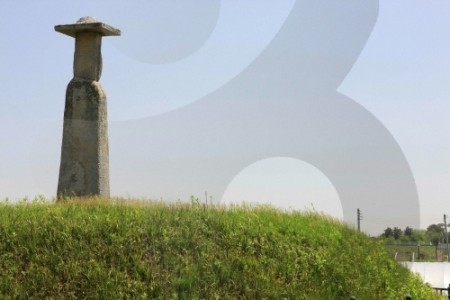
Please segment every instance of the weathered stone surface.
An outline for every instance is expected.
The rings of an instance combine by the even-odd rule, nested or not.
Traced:
[[[56,25],[55,30],[61,33],[68,35],[72,37],[76,37],[77,33],[82,32],[94,32],[98,33],[103,36],[118,36],[122,33],[120,30],[104,23],[98,21],[91,17],[84,17],[80,18],[76,24]]]
[[[77,24],[56,26],[57,31],[76,37],[74,64],[74,77],[68,85],[66,93],[63,134],[61,153],[61,160],[57,193],[58,197],[69,196],[86,196],[90,195],[109,196],[110,192],[109,181],[109,158],[107,112],[107,98],[99,81],[101,73],[101,39],[105,34],[96,24],[102,24],[100,28],[106,28],[103,23],[98,23],[92,18],[87,17],[79,20]]]
[[[100,79],[102,66],[101,49],[101,35],[95,32],[78,32],[76,38],[75,46],[74,65],[74,77],[83,79],[88,80],[92,80],[97,81]]]
[[[106,96],[99,82],[73,79],[67,87],[61,158],[60,173],[58,187],[58,195],[73,195],[77,196],[88,195],[94,195],[109,196],[109,160],[107,114],[107,107]]]

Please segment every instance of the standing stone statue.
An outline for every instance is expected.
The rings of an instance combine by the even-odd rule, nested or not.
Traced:
[[[119,36],[121,31],[89,17],[83,17],[75,24],[55,26],[55,30],[75,38],[74,76],[68,85],[66,93],[61,158],[57,194],[58,198],[66,196],[86,196],[95,195],[108,197],[110,193],[109,180],[109,158],[107,112],[107,101],[105,93],[99,81],[102,69],[101,42],[103,36]]]

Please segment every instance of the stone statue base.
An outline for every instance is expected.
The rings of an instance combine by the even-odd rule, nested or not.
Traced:
[[[101,84],[97,81],[91,81],[75,78],[68,85],[66,95],[61,160],[59,178],[57,193],[58,197],[65,196],[87,196],[92,195],[105,196],[109,196],[110,192],[109,181],[109,163],[107,109],[107,99]]]

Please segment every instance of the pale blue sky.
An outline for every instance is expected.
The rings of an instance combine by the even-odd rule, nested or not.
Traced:
[[[187,199],[190,195],[162,194],[163,188],[139,183],[139,177],[123,181],[128,157],[123,155],[122,135],[118,134],[133,119],[151,118],[180,108],[212,93],[242,72],[265,48],[277,34],[295,1],[225,1],[178,1],[162,4],[157,1],[4,1],[0,3],[0,33],[2,37],[0,63],[0,198],[16,198],[41,194],[51,197],[55,195],[58,173],[65,89],[72,76],[73,39],[55,32],[53,25],[73,23],[82,16],[90,15],[123,30],[123,37],[105,37],[103,47],[103,74],[101,80],[108,96],[111,144],[111,190],[113,195],[171,199],[178,196]],[[441,221],[443,213],[450,213],[450,5],[449,1],[381,0],[378,19],[363,52],[338,90],[364,107],[383,123],[399,144],[411,167],[418,190],[422,226]],[[251,166],[233,181],[225,195],[237,200],[257,201],[250,197],[252,190],[261,202],[268,202],[261,194],[261,188],[273,184],[271,197],[278,194],[289,207],[333,207],[330,212],[342,217],[337,194],[324,174],[301,161],[297,164],[275,159],[270,163]],[[364,223],[374,231],[386,225],[366,210]],[[272,174],[277,172],[286,178],[277,185]],[[309,174],[314,180],[304,184]],[[141,145],[126,145],[132,149]],[[203,193],[192,191],[202,198]],[[312,197],[316,194],[317,199],[303,200]],[[151,162],[142,162],[143,168]],[[247,95],[240,95],[244,102]]]

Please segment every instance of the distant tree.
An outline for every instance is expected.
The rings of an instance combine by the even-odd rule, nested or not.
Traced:
[[[427,227],[427,233],[438,233],[443,234],[444,230],[444,224],[440,223],[438,224],[432,224]]]
[[[403,234],[403,232],[400,228],[396,227],[394,227],[392,231],[393,231],[392,233],[393,237],[397,240],[401,238]]]
[[[429,239],[431,244],[435,245],[439,245],[441,241],[441,236],[434,234],[430,236]]]
[[[413,229],[411,227],[407,226],[404,231],[404,235],[410,238],[413,236]]]
[[[412,242],[410,237],[403,234],[399,240],[401,243],[406,243],[408,244]]]
[[[426,231],[424,230],[417,229],[413,230],[413,232],[411,238],[410,236],[410,240],[411,242],[424,243],[429,243],[429,241],[426,236]]]
[[[393,232],[392,228],[388,227],[384,230],[383,237],[388,238],[392,236],[393,236]]]
[[[434,245],[438,245],[442,240],[444,236],[444,224],[440,223],[438,224],[432,224],[428,226],[426,231],[426,235],[430,242]]]

